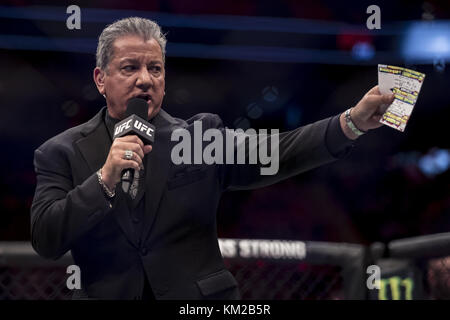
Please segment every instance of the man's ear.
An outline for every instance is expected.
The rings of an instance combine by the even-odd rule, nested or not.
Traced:
[[[96,85],[98,90],[101,95],[105,95],[105,89],[104,82],[106,73],[98,67],[96,67],[93,72],[93,79]]]

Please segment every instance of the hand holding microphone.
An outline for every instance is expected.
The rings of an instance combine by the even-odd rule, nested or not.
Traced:
[[[106,161],[102,168],[102,177],[103,181],[111,191],[121,180],[132,181],[134,170],[140,170],[143,166],[143,157],[152,150],[152,144],[154,141],[155,127],[146,121],[148,107],[147,103],[144,99],[134,98],[127,104],[126,118],[115,125],[113,141],[111,148]]]

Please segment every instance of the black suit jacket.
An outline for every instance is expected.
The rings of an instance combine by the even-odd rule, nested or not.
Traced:
[[[272,176],[261,176],[259,165],[173,165],[170,156],[172,147],[177,143],[170,140],[172,131],[178,128],[186,128],[192,132],[194,120],[202,121],[203,129],[214,128],[224,130],[222,122],[216,114],[199,114],[186,121],[172,117],[162,109],[153,122],[157,129],[153,150],[146,156],[145,217],[141,237],[134,230],[129,210],[120,188],[111,204],[104,195],[95,173],[105,162],[111,143],[104,120],[105,107],[95,117],[83,124],[68,130],[47,141],[35,151],[34,163],[37,176],[37,186],[31,209],[31,235],[33,248],[43,257],[56,259],[70,250],[75,262],[81,269],[82,295],[89,298],[110,299],[138,299],[142,296],[145,274],[149,280],[156,299],[236,299],[240,297],[236,281],[224,265],[218,244],[216,226],[216,213],[221,193],[227,190],[248,189],[265,186],[336,159],[328,150],[325,144],[325,134],[331,118],[327,119],[281,134],[279,151],[280,163],[279,173]]]

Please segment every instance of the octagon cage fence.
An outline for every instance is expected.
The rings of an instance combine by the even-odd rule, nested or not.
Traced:
[[[367,246],[356,244],[307,241],[294,241],[267,239],[219,239],[219,244],[225,264],[235,277],[239,285],[243,300],[423,300],[450,299],[450,233],[441,233],[391,241],[387,244],[377,243]],[[73,291],[68,288],[69,277],[72,273],[69,267],[74,264],[70,252],[57,260],[46,260],[37,255],[29,242],[0,242],[0,300],[67,300],[72,298]]]

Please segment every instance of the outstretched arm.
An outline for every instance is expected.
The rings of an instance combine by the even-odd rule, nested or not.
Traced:
[[[246,164],[223,165],[221,169],[222,184],[225,190],[250,189],[266,186],[306,171],[336,160],[348,153],[349,141],[357,139],[358,135],[349,127],[349,123],[345,119],[345,112],[337,117],[325,119],[296,129],[291,131],[269,136],[265,139],[258,139],[257,145],[246,144]],[[378,122],[387,107],[393,101],[394,97],[390,95],[381,95],[377,85],[365,94],[355,107],[351,108],[350,112],[351,120],[356,130],[366,131],[380,127],[382,124]],[[248,164],[249,155],[258,151],[261,147],[266,148],[269,141],[278,143],[272,151],[279,157],[272,157],[272,161],[277,165],[275,174],[267,175],[261,175],[261,163],[255,164]],[[236,143],[236,150],[241,146]]]

